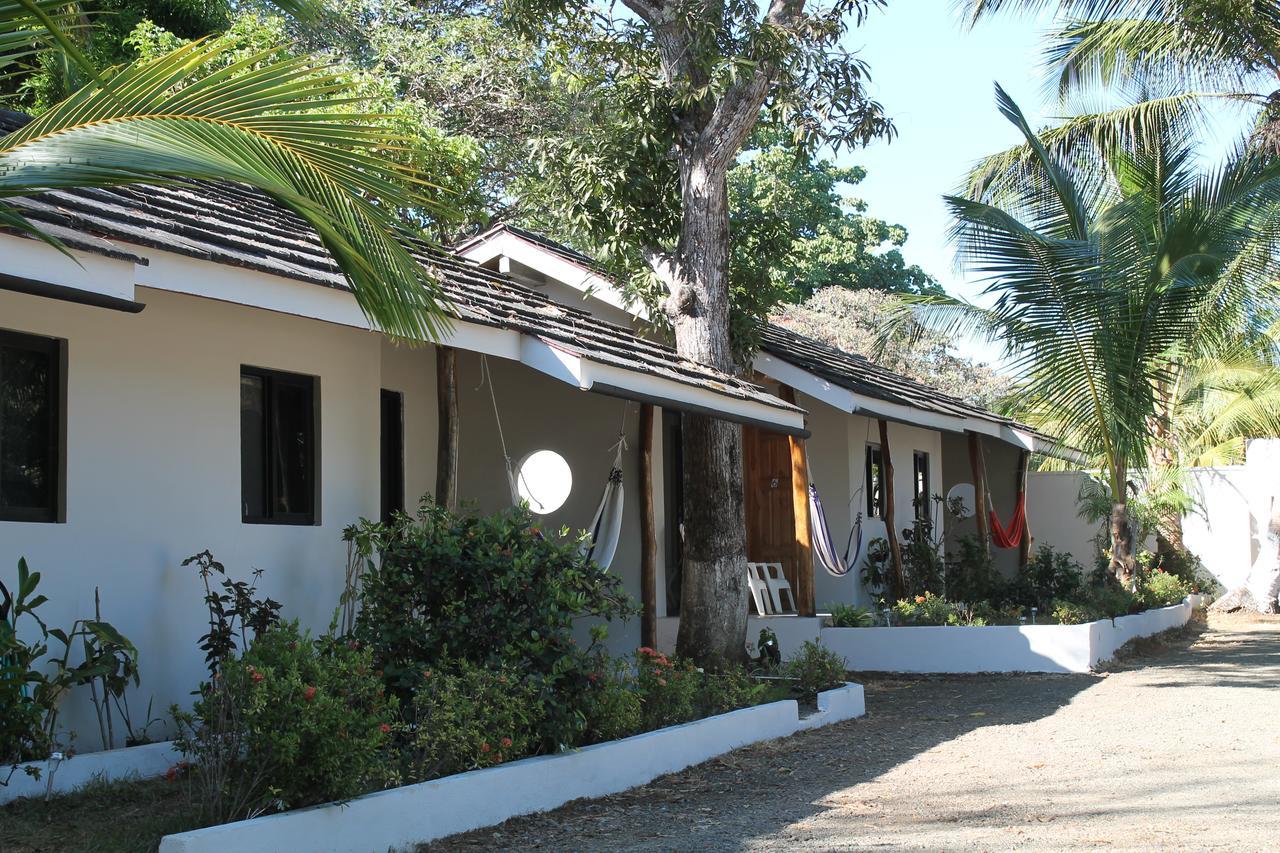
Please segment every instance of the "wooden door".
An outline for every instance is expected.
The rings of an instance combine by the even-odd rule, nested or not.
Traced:
[[[744,427],[744,476],[748,558],[750,562],[781,563],[786,577],[794,592],[800,589],[797,571],[791,447],[787,436],[751,427]]]

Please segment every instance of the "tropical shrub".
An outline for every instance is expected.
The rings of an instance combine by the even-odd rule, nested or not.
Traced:
[[[1053,600],[1050,614],[1053,621],[1064,625],[1073,624],[1082,624],[1102,618],[1098,610],[1088,602],[1061,600]]]
[[[703,674],[696,669],[690,661],[672,660],[662,653],[644,646],[635,653],[636,686],[641,698],[641,719],[643,730],[647,731],[691,721],[699,716],[697,700],[702,687]]]
[[[973,613],[971,608],[967,608],[932,593],[927,592],[912,598],[899,600],[893,607],[894,621],[902,625],[928,626],[963,625],[986,625],[985,620]]]
[[[837,603],[829,606],[831,627],[842,628],[871,627],[875,626],[875,613],[868,608],[849,604]]]
[[[1158,568],[1148,573],[1140,573],[1137,596],[1146,608],[1161,608],[1181,603],[1191,593],[1190,586],[1177,576]]]
[[[131,642],[107,622],[98,618],[76,620],[69,630],[50,628],[36,612],[48,599],[37,592],[41,574],[30,570],[24,558],[18,561],[18,584],[13,591],[0,582],[0,765],[46,758],[59,738],[59,712],[68,693],[77,687],[90,686],[103,750],[117,746],[114,723],[119,720],[129,738],[137,737],[125,698],[126,688],[139,683],[138,652]],[[19,636],[19,625],[25,626],[26,641]]]
[[[795,689],[804,701],[816,701],[817,693],[840,686],[845,682],[848,670],[847,660],[814,641],[809,640],[804,643],[799,653],[784,665],[784,674],[794,680]]]
[[[314,640],[293,621],[272,626],[256,635],[243,655],[223,657],[212,680],[203,686],[191,712],[172,709],[177,731],[174,744],[185,757],[189,795],[204,819],[220,822],[351,797],[385,786],[395,778],[389,749],[392,729],[398,718],[395,697],[388,697],[369,650],[352,641],[325,636]]]
[[[480,667],[515,670],[538,689],[545,712],[538,717],[542,747],[550,751],[580,742],[586,722],[582,711],[592,686],[588,675],[601,672],[604,625],[593,628],[591,646],[581,649],[574,639],[574,621],[582,617],[625,618],[636,612],[617,576],[602,569],[578,552],[579,539],[543,532],[527,508],[512,508],[491,516],[451,511],[425,499],[415,517],[401,516],[367,536],[365,547],[381,557],[366,567],[360,582],[360,607],[354,635],[369,647],[390,688],[407,701],[421,685],[424,671],[444,671],[465,663]]]
[[[930,513],[915,516],[911,527],[901,531],[901,545],[904,593],[908,595],[922,594],[929,589],[943,589],[945,568],[941,545],[934,537],[934,525]],[[942,498],[934,498],[940,503]]]
[[[993,559],[989,550],[983,547],[976,536],[966,535],[956,540],[954,551],[948,553],[945,568],[945,588],[947,597],[953,601],[978,602],[1004,599],[1006,582],[995,569]]]
[[[1006,600],[1037,607],[1040,612],[1048,612],[1053,608],[1054,600],[1078,600],[1085,595],[1084,569],[1069,553],[1056,551],[1047,545],[1038,549],[1026,565],[1021,569],[1006,593]]]
[[[695,698],[698,716],[702,717],[720,714],[768,701],[769,691],[768,685],[756,679],[743,667],[729,667],[717,672],[707,672],[702,675],[700,688]]]
[[[878,536],[867,543],[866,555],[859,575],[864,587],[871,596],[878,599],[886,595],[890,588],[891,550],[887,539]]]
[[[619,739],[639,733],[642,729],[642,699],[636,687],[633,668],[625,660],[613,660],[598,673],[591,673],[588,678],[593,687],[586,694],[584,743],[596,743]]]
[[[406,778],[419,781],[491,766],[529,755],[536,751],[543,707],[537,685],[511,669],[486,669],[463,661],[454,672],[424,672],[422,681],[414,693],[403,758]]]
[[[205,588],[204,602],[208,611],[209,631],[199,638],[199,648],[206,653],[206,663],[212,679],[217,673],[223,660],[231,656],[239,649],[246,649],[254,637],[278,624],[281,603],[269,598],[259,598],[257,586],[263,574],[263,569],[252,570],[252,581],[234,581],[227,576],[225,565],[217,561],[208,549],[185,559],[181,566],[195,565]],[[217,584],[213,583],[215,575],[221,577]]]

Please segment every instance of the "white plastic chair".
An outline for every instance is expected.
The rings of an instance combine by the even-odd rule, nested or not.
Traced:
[[[763,565],[749,562],[747,566],[747,576],[748,586],[758,614],[763,616],[772,614],[768,604],[770,597],[765,573],[761,570]]]
[[[793,614],[797,612],[795,595],[786,578],[781,563],[763,563],[758,565],[763,572],[764,580],[772,601],[774,614]],[[782,598],[785,593],[787,602],[784,607]]]

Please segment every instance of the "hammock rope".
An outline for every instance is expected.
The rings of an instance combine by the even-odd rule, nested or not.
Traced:
[[[602,496],[589,528],[589,533],[580,547],[580,553],[604,569],[608,569],[616,553],[621,537],[624,501],[623,476],[623,453],[628,447],[626,432],[628,403],[624,402],[621,423],[616,442],[607,449],[614,452],[614,458]],[[521,471],[517,471],[511,457],[506,441],[492,377],[486,355],[482,355],[480,386],[487,385],[495,418],[512,506],[521,505],[520,487],[540,505],[530,484]]]
[[[990,530],[993,544],[1003,549],[1011,549],[1019,546],[1026,533],[1026,513],[1025,492],[1020,491],[1017,496],[1014,513],[1007,527],[1001,523],[994,509],[989,510]]]
[[[838,553],[834,537],[831,532],[820,495],[814,483],[810,481],[808,489],[811,546],[816,559],[831,576],[842,577],[850,573],[861,557],[863,541],[863,513],[859,511],[852,526],[842,555]],[[865,487],[864,481],[849,503],[861,502]],[[812,470],[809,464],[807,444],[804,449],[806,470]]]

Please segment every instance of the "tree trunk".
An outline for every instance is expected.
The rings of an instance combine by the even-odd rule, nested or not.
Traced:
[[[1165,483],[1175,468],[1175,460],[1167,418],[1159,417],[1153,419],[1152,442],[1148,457],[1152,483]],[[1184,549],[1182,521],[1182,514],[1175,509],[1163,509],[1159,514],[1156,533],[1157,553],[1166,563]]]
[[[1024,522],[1022,536],[1019,545],[1019,571],[1025,570],[1029,563],[1032,546],[1032,539],[1030,521],[1026,513],[1027,502],[1026,497],[1031,451],[1023,450],[1019,456],[1017,472],[1016,494],[1021,495],[1023,502]]]
[[[1111,568],[1118,581],[1127,588],[1132,588],[1136,570],[1135,546],[1132,526],[1130,522],[1126,502],[1114,502],[1112,506],[1110,520],[1112,551]]]
[[[713,669],[744,661],[747,623],[746,548],[741,426],[704,415],[687,413],[684,417],[683,439],[685,536],[680,625],[677,642],[677,653]],[[715,166],[696,144],[679,154],[683,212],[677,249],[659,271],[667,281],[671,297],[668,304],[679,355],[731,374],[736,368],[729,336],[729,232],[726,166]]]
[[[881,418],[878,422],[881,456],[881,463],[884,494],[884,519],[891,558],[891,601],[897,601],[905,596],[905,584],[903,558],[896,528],[895,510],[894,471],[889,441],[887,422]]]
[[[978,540],[986,557],[990,558],[991,550],[989,506],[985,458],[981,438],[976,432],[968,432],[968,441],[971,469],[974,480],[975,502],[975,521]]]
[[[657,538],[653,496],[653,453],[655,412],[653,404],[642,404],[640,412],[640,479],[641,523],[641,599],[642,603],[641,626],[641,646],[653,648],[657,646],[657,612],[656,591]]]
[[[439,346],[436,353],[438,418],[438,441],[435,498],[437,504],[456,510],[458,499],[458,481],[459,429],[456,372],[456,351],[451,347]]]

